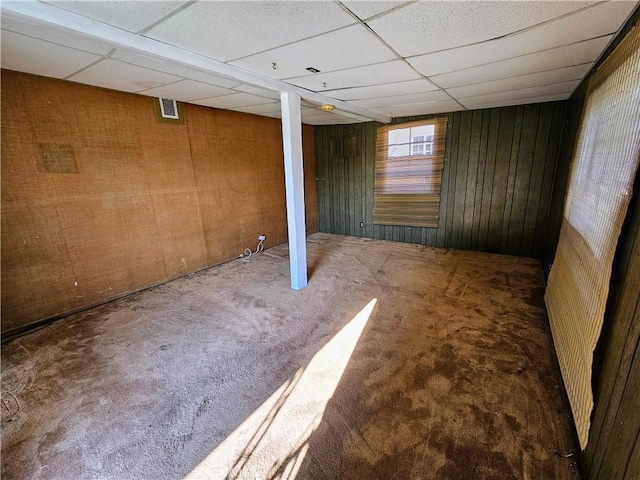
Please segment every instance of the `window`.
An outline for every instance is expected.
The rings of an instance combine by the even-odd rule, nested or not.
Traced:
[[[431,227],[438,227],[441,182],[444,160],[447,118],[443,117],[408,123],[379,127],[377,134],[374,204],[374,224]]]

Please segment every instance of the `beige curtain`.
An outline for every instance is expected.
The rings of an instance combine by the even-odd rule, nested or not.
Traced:
[[[545,296],[554,341],[560,366],[573,413],[581,448],[587,448],[593,399],[591,384],[593,353],[600,335],[608,294],[613,259],[632,191],[640,153],[640,31],[637,25],[626,37],[589,80],[586,98],[572,163],[560,237]]]

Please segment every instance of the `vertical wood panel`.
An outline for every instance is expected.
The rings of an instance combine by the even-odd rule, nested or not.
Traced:
[[[503,222],[505,215],[505,206],[511,156],[511,150],[514,134],[514,128],[516,115],[516,111],[515,107],[508,107],[501,110],[499,126],[500,137],[498,141],[495,165],[495,171],[493,179],[493,189],[492,193],[488,232],[487,248],[487,252],[502,253],[501,245],[501,241]]]
[[[516,183],[516,177],[520,151],[522,130],[525,107],[519,105],[516,109],[515,120],[515,125],[512,138],[508,169],[507,186],[505,196],[500,243],[500,252],[510,253],[509,236],[509,231],[511,226],[514,194]]]
[[[366,142],[365,151],[365,180],[366,190],[365,221],[365,237],[374,238],[373,211],[373,193],[375,181],[376,139],[376,134],[377,124],[372,122],[364,124]]]
[[[456,189],[458,162],[458,149],[460,133],[461,115],[460,111],[452,114],[454,120],[452,128],[448,128],[448,135],[451,134],[451,160],[449,163],[448,175],[449,179],[448,186],[448,195],[446,215],[444,220],[445,236],[444,246],[449,247],[453,246],[454,214],[456,207],[455,203],[456,195]]]
[[[465,199],[463,221],[461,249],[471,250],[473,227],[473,223],[475,208],[475,195],[478,179],[477,179],[479,155],[479,150],[481,142],[482,114],[482,110],[476,110],[471,113],[471,126],[469,134],[469,143],[467,157],[467,175],[465,185]]]
[[[520,249],[523,242],[524,224],[526,215],[527,201],[530,191],[533,163],[535,153],[537,133],[540,116],[540,104],[526,105],[523,112],[522,127],[518,148],[518,157],[513,178],[513,189],[510,220],[508,224],[506,253],[514,255],[521,254]]]
[[[532,256],[534,251],[534,244],[536,224],[538,218],[546,164],[545,159],[549,149],[550,134],[550,130],[552,126],[554,104],[543,104],[541,108],[537,131],[537,135],[533,155],[533,161],[531,167],[531,177],[529,185],[523,224],[523,232],[533,232],[533,235],[523,235],[520,247],[520,255]]]
[[[318,172],[326,178],[319,210],[321,231],[427,245],[536,256],[540,252],[541,230],[547,214],[564,108],[564,102],[449,113],[445,160],[442,182],[439,228],[385,226],[372,224],[375,161],[376,123],[316,127]],[[354,136],[358,147],[356,155],[331,156],[332,141],[343,136]],[[429,116],[394,119],[393,124],[433,117]],[[364,229],[359,227],[362,220],[365,224]]]
[[[324,180],[325,174],[325,170],[327,166],[326,156],[327,152],[326,140],[328,136],[328,133],[326,129],[316,130],[316,155],[320,154],[323,157],[316,157],[317,161],[316,171],[318,204],[318,225],[319,231],[327,231],[328,226],[327,221],[326,209],[328,204],[326,200],[326,191],[325,193],[326,183]]]
[[[487,146],[485,174],[485,179],[483,183],[482,193],[481,214],[479,224],[479,229],[477,250],[482,251],[487,251],[488,245],[489,224],[492,206],[492,196],[494,185],[494,179],[496,163],[497,148],[501,109],[494,109],[490,111],[489,128]]]
[[[626,480],[635,480],[637,477],[637,472],[640,472],[640,435],[638,435],[632,452],[628,463],[626,473],[623,479]]]
[[[553,189],[556,180],[555,176],[557,160],[559,153],[566,105],[558,102],[554,104],[553,119],[550,129],[548,148],[545,163],[545,169],[543,175],[543,183],[541,191],[540,202],[538,206],[538,215],[534,235],[533,252],[533,256],[543,256],[543,252],[545,239],[545,229],[549,219],[549,214]],[[553,182],[547,179],[553,175]]]
[[[473,225],[471,240],[471,250],[478,250],[480,241],[480,228],[483,211],[483,192],[485,188],[485,177],[486,173],[489,130],[491,110],[482,110],[482,121],[477,159],[478,166],[477,173],[477,179],[475,187],[475,196],[473,217],[472,221]]]
[[[454,204],[452,234],[451,246],[454,248],[463,248],[463,243],[465,224],[465,210],[467,194],[467,179],[469,167],[469,152],[471,141],[471,132],[473,112],[462,112],[461,117],[459,138],[457,152],[457,158],[456,181]]]

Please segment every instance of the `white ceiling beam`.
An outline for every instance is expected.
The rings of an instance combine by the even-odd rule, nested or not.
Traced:
[[[34,0],[26,1],[2,2],[2,14],[24,20],[25,18],[59,26],[75,32],[101,40],[115,47],[145,54],[159,59],[191,68],[202,72],[235,80],[239,82],[278,92],[288,92],[299,96],[313,103],[334,105],[339,110],[384,123],[388,123],[392,120],[389,116],[308,90],[300,87],[228,64],[112,26],[54,6]]]

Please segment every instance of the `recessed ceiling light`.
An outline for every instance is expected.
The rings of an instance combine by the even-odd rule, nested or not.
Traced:
[[[319,73],[320,71],[320,70],[313,67],[308,67],[305,69],[312,73]]]
[[[334,110],[335,107],[333,105],[325,104],[320,107],[323,111],[331,112],[330,111]]]

